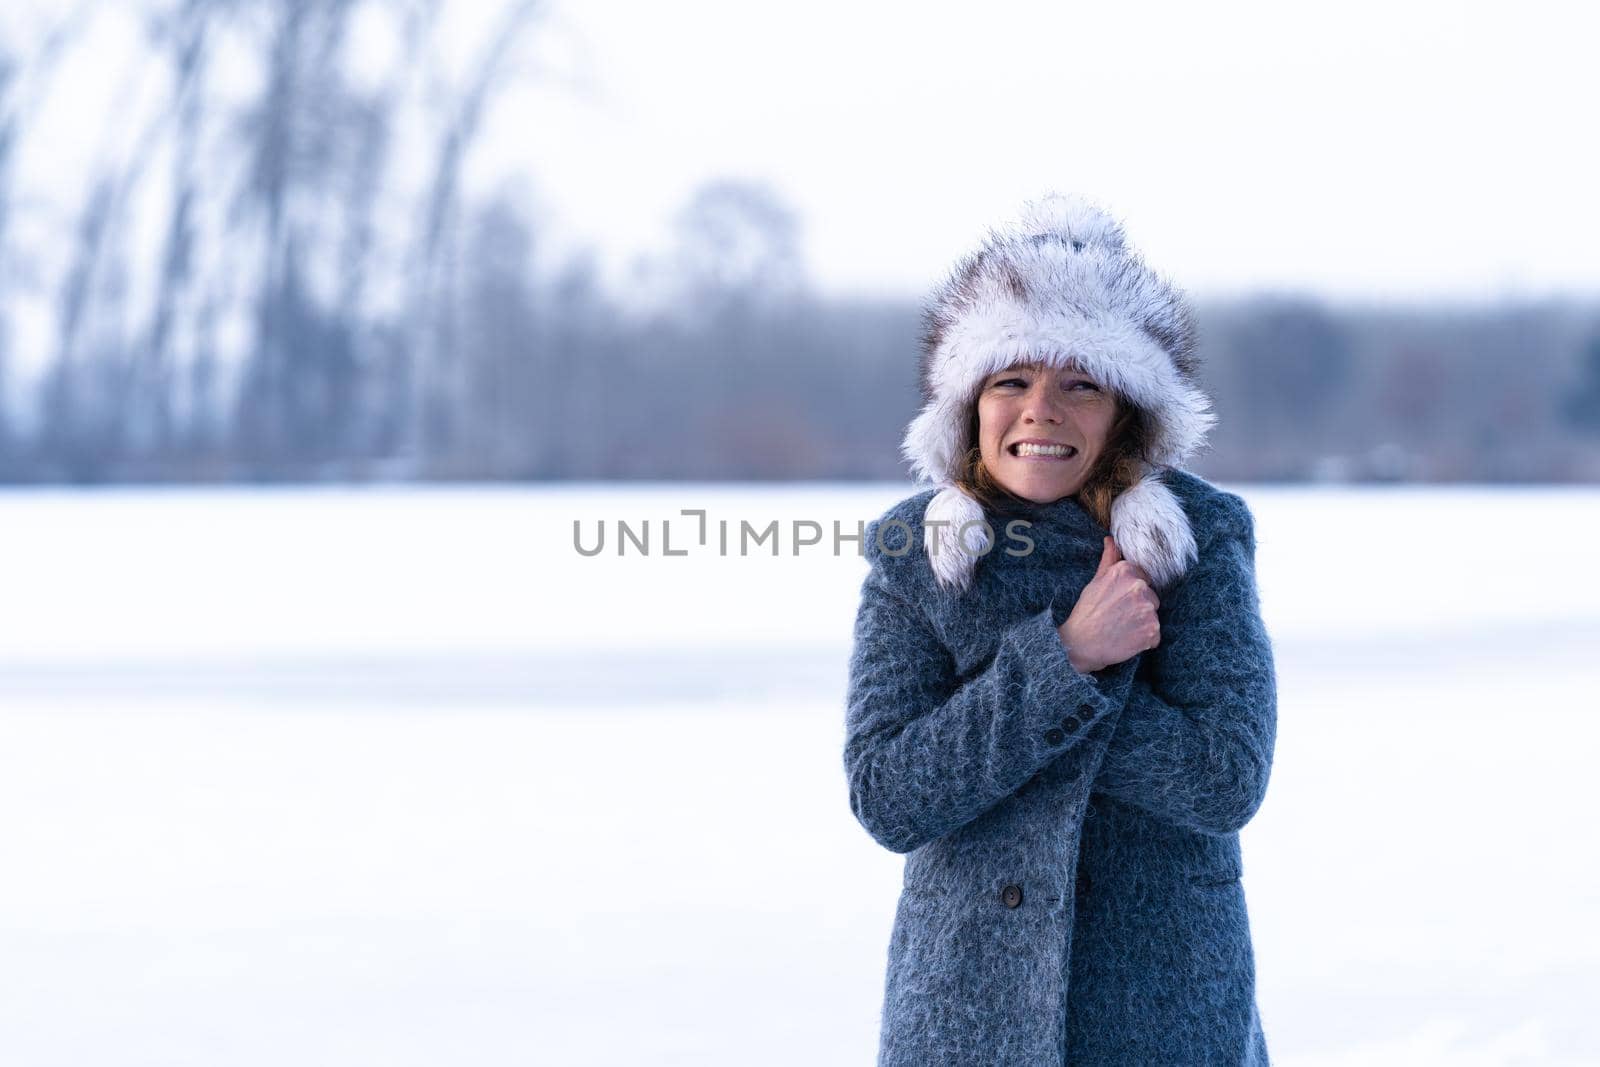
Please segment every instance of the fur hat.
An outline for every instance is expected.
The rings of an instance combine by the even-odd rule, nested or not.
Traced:
[[[1124,557],[1142,567],[1159,589],[1181,577],[1198,553],[1184,509],[1159,477],[1159,467],[1177,465],[1200,447],[1215,418],[1197,384],[1196,330],[1187,297],[1148,268],[1126,244],[1121,225],[1102,208],[1080,197],[1051,194],[1025,205],[1018,225],[992,232],[981,249],[965,257],[936,291],[924,313],[920,378],[924,405],[907,430],[901,450],[917,479],[941,486],[924,513],[924,538],[931,565],[941,586],[964,590],[987,543],[981,524],[963,530],[963,524],[984,520],[982,505],[954,485],[966,453],[977,443],[969,440],[968,424],[982,381],[1020,360],[1037,360],[1057,367],[1072,365],[1147,414],[1152,433],[1144,477],[1113,501],[1110,529]]]

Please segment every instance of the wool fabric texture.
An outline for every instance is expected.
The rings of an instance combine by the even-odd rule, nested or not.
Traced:
[[[849,670],[843,762],[852,812],[876,842],[907,857],[889,944],[878,1063],[882,1065],[1265,1065],[1269,1060],[1259,1012],[1238,834],[1262,804],[1271,768],[1276,728],[1276,682],[1271,644],[1258,608],[1253,517],[1242,499],[1176,467],[1160,471],[1195,532],[1199,556],[1178,582],[1159,596],[1160,645],[1089,675],[1073,668],[1057,632],[1097,569],[1107,531],[1073,498],[1015,508],[1026,526],[997,525],[994,549],[978,559],[970,587],[954,592],[936,582],[919,525],[935,489],[909,496],[868,525],[863,548],[871,567],[862,585]]]

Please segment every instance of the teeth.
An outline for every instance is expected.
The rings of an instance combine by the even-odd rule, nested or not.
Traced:
[[[1041,456],[1048,456],[1065,458],[1074,454],[1076,450],[1070,446],[1060,445],[1041,445],[1029,443],[1020,443],[1015,448],[1015,454],[1022,456],[1034,455]]]

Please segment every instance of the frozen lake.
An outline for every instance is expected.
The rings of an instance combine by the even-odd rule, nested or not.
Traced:
[[[850,816],[841,762],[845,668],[863,559],[831,543],[912,490],[909,485],[0,492],[0,1062],[12,1065],[871,1064],[887,944],[903,859],[878,847]],[[1242,836],[1263,1019],[1275,1062],[1304,1065],[1571,1065],[1600,1063],[1600,867],[1594,829],[1600,749],[1600,489],[1298,489],[1231,486],[1256,512],[1262,606],[1278,654],[1278,754],[1265,807]],[[650,554],[616,555],[616,521],[651,526]],[[739,556],[740,520],[780,535]],[[794,549],[794,521],[818,523],[823,544]],[[606,520],[605,552],[580,555],[572,523],[590,545]]]

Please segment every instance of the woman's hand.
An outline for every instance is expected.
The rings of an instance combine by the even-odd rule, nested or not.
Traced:
[[[1068,618],[1057,630],[1073,667],[1082,673],[1088,673],[1125,660],[1160,644],[1159,601],[1144,571],[1134,563],[1123,559],[1112,538],[1108,535],[1096,574],[1084,589]]]

